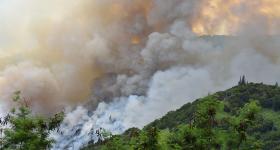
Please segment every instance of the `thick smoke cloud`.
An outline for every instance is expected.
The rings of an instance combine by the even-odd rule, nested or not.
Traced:
[[[90,131],[102,127],[115,133],[120,133],[132,126],[140,128],[153,120],[162,116],[168,111],[173,110],[190,101],[213,92],[225,89],[236,84],[240,75],[245,74],[250,81],[273,84],[280,81],[279,53],[280,41],[279,33],[280,17],[280,3],[276,0],[258,0],[254,1],[240,0],[126,0],[119,1],[113,0],[50,0],[46,1],[26,0],[2,0],[0,4],[0,96],[2,108],[9,108],[12,104],[10,99],[14,91],[21,90],[22,96],[26,98],[35,112],[49,114],[66,107],[67,115],[61,127],[62,135],[53,133],[57,141],[54,149],[61,149],[69,146],[77,149],[91,140]],[[214,35],[228,35],[226,36],[212,36]]]

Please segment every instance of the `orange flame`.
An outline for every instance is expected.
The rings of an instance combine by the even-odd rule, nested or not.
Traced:
[[[133,36],[131,40],[131,43],[136,45],[140,43],[141,41],[140,37],[136,36]]]
[[[253,16],[261,16],[267,19],[271,27],[275,22],[275,20],[280,19],[280,0],[257,0],[253,1],[243,0],[209,0],[205,1],[203,5],[199,15],[194,20],[191,24],[192,24],[192,30],[199,35],[211,35],[215,34],[222,35],[228,35],[234,33],[240,26],[240,25],[248,20],[252,19]]]

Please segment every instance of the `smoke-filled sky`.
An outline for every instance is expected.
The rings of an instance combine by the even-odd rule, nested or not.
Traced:
[[[12,93],[19,90],[35,112],[49,114],[67,107],[69,112],[63,124],[64,136],[55,135],[59,143],[55,146],[59,149],[72,142],[77,147],[90,140],[86,133],[92,128],[103,127],[118,133],[132,126],[140,127],[163,115],[168,111],[173,110],[188,102],[212,92],[225,89],[236,84],[240,75],[246,75],[250,81],[268,83],[273,84],[280,81],[280,18],[280,0],[151,0],[6,0],[0,0],[0,102],[3,112],[7,111],[12,104],[11,99]],[[77,128],[82,129],[79,135],[73,136]]]

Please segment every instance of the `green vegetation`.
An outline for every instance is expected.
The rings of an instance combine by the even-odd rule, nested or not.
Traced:
[[[186,104],[176,111],[171,111],[161,118],[150,123],[141,130],[136,128],[129,129],[120,135],[114,135],[102,128],[89,134],[97,134],[99,140],[95,143],[91,143],[82,150],[209,150],[270,150],[276,150],[280,149],[280,89],[277,82],[275,85],[268,85],[251,83],[247,83],[245,77],[241,77],[238,85],[228,90],[219,92],[197,100],[191,103]],[[13,98],[16,107],[4,118],[0,118],[1,132],[0,149],[7,150],[40,150],[49,149],[54,141],[49,136],[50,132],[56,130],[64,117],[63,113],[56,114],[55,116],[48,118],[41,117],[33,114],[30,109],[27,102],[20,97],[20,92],[16,92]]]
[[[251,83],[247,83],[244,76],[239,81],[239,85],[226,91],[218,92],[214,94],[187,104],[183,106],[179,109],[168,113],[160,119],[158,119],[148,125],[142,130],[131,128],[121,135],[115,135],[101,142],[87,146],[83,150],[92,150],[97,149],[112,150],[116,149],[121,150],[199,150],[211,149],[232,150],[238,149],[247,150],[256,150],[260,149],[269,150],[276,150],[280,149],[280,89],[277,84],[273,85],[268,85]]]
[[[64,114],[62,113],[57,114],[53,117],[49,118],[45,118],[38,116],[34,116],[31,112],[26,101],[20,97],[20,92],[16,92],[12,100],[19,106],[16,108],[12,109],[11,113],[6,116],[1,122],[2,125],[1,130],[2,132],[4,129],[4,135],[1,141],[1,145],[0,149],[7,150],[40,150],[49,149],[54,141],[49,138],[50,131],[57,129],[62,120],[63,120]],[[8,128],[4,128],[5,124],[9,126]]]

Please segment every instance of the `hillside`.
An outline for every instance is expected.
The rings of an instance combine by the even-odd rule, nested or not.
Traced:
[[[264,111],[269,111],[277,113],[280,109],[280,87],[273,85],[267,85],[260,83],[250,83],[243,85],[239,85],[224,91],[218,92],[212,95],[219,100],[226,102],[228,107],[225,108],[227,112],[231,112],[234,113],[237,109],[241,107],[251,99],[259,101]],[[157,127],[160,129],[173,128],[180,124],[185,123],[190,121],[190,116],[194,113],[196,104],[202,99],[198,99],[192,103],[188,103],[184,105],[179,109],[175,111],[168,112],[165,116],[153,122],[146,126],[146,128],[152,126]]]
[[[171,111],[161,118],[156,120],[149,124],[142,130],[134,128],[128,130],[122,135],[117,135],[107,139],[104,141],[100,141],[96,144],[91,144],[83,149],[170,149],[205,149],[209,148],[220,149],[266,149],[268,150],[280,148],[280,89],[277,84],[275,85],[267,85],[260,83],[252,83],[240,82],[239,85],[224,91],[219,92],[197,100],[191,103],[186,104],[176,111]],[[207,121],[207,113],[212,111],[214,112]],[[206,124],[212,119],[215,122],[209,126]],[[203,114],[205,111],[206,117],[200,117],[196,114]],[[158,147],[150,148],[146,148],[154,144]],[[203,138],[208,136],[208,139]],[[241,140],[243,136],[244,141]],[[235,144],[238,146],[233,146]]]

